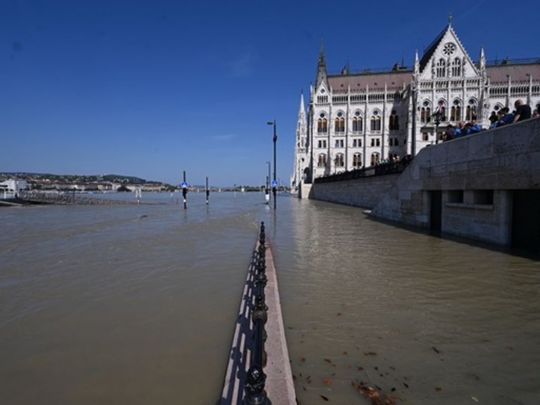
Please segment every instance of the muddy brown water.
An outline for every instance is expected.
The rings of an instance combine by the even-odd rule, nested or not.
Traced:
[[[204,203],[204,194],[191,193],[188,212],[181,209],[169,195],[146,195],[142,198],[164,204],[143,206],[47,206],[0,209],[0,403],[5,404],[214,404],[219,396],[247,265],[261,219],[267,223],[278,271],[286,331],[298,400],[303,404],[332,403],[367,403],[351,384],[362,380],[409,404],[540,404],[540,262],[459,241],[451,241],[369,220],[356,208],[280,197],[277,216],[263,204],[262,194],[213,194],[209,208]]]

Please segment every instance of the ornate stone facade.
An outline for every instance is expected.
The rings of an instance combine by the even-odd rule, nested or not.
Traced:
[[[307,115],[302,95],[296,133],[295,167],[290,184],[295,190],[301,182],[310,183],[313,178],[359,168],[371,166],[382,160],[396,156],[415,155],[423,148],[438,141],[448,125],[456,125],[462,121],[476,121],[485,128],[489,127],[489,115],[507,105],[512,111],[515,100],[521,99],[535,109],[540,102],[540,59],[513,61],[505,60],[488,63],[482,48],[477,63],[472,60],[449,23],[427,48],[420,59],[416,51],[414,67],[410,69],[399,65],[388,71],[352,73],[345,68],[337,75],[327,74],[324,52],[320,52],[315,83],[310,90],[310,98]],[[437,112],[440,118],[438,124],[433,114]]]

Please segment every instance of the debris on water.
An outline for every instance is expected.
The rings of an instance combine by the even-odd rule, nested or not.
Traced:
[[[329,398],[323,395],[320,395],[321,398],[325,401],[329,401]]]
[[[330,378],[327,378],[323,379],[323,384],[327,386],[331,386],[333,383],[332,379]]]
[[[435,387],[435,391],[439,391],[438,392],[442,391],[442,388],[440,387]]]
[[[432,346],[433,351],[437,353],[438,354],[440,354],[440,350],[438,349],[434,346]]]
[[[363,367],[359,366],[356,368],[360,371],[363,371],[365,369]]]
[[[297,378],[295,374],[293,374],[293,379],[295,382]]]
[[[324,358],[324,361],[328,363],[332,363],[332,361],[330,359],[326,358]]]
[[[395,386],[394,388],[393,386],[391,389],[391,392],[395,392],[396,390]]]
[[[295,328],[291,326],[286,327],[290,330],[293,330]]]
[[[392,366],[390,366],[390,369],[394,371],[396,370],[396,368]]]
[[[382,390],[380,387],[376,386],[375,387],[366,385],[362,382],[358,383],[352,381],[351,384],[361,395],[370,400],[372,405],[397,405],[397,397],[389,396],[381,392]]]
[[[338,311],[337,316],[341,316],[342,314],[343,313],[339,312]]]
[[[348,353],[349,352],[345,351],[344,350],[343,355],[348,355]]]
[[[403,385],[407,388],[409,388],[409,385],[407,383],[403,382]]]
[[[369,351],[371,352],[364,352],[363,354],[366,356],[374,356],[378,354],[375,352]]]
[[[302,386],[303,390],[303,391],[307,391],[305,386]]]
[[[471,396],[471,399],[476,402],[479,402],[479,399],[477,397],[473,396]]]
[[[303,363],[307,360],[305,359],[307,358],[303,357],[299,360]]]

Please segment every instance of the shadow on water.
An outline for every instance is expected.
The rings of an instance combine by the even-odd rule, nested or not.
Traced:
[[[367,220],[420,234],[427,235],[441,239],[447,240],[458,243],[485,249],[496,252],[505,253],[511,255],[536,261],[540,261],[540,247],[538,251],[502,246],[463,237],[456,236],[438,231],[433,231],[389,220],[377,218],[365,213],[363,213]]]
[[[228,361],[226,373],[224,380],[225,381],[221,398],[217,403],[220,405],[229,405],[241,403],[244,396],[247,373],[251,358],[251,354],[255,348],[254,333],[254,329],[251,320],[251,314],[254,308],[255,303],[255,282],[257,254],[254,250],[249,268],[245,287],[243,293],[240,307],[240,311],[234,327],[234,335]]]

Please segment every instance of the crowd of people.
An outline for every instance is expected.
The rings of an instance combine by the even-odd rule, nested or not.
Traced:
[[[515,109],[511,113],[509,107],[503,107],[496,113],[494,110],[489,118],[490,124],[490,129],[495,128],[509,124],[540,116],[540,104],[537,105],[533,113],[531,113],[531,107],[523,102],[522,100],[517,100],[514,105]],[[457,126],[449,125],[443,135],[443,141],[446,141],[477,133],[485,130],[480,124],[476,122],[476,118],[474,115],[473,118],[470,122],[460,122]]]

